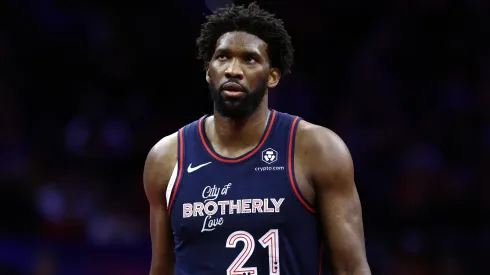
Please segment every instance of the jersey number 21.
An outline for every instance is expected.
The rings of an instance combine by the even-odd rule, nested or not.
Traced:
[[[254,252],[255,246],[255,241],[252,235],[245,231],[235,231],[227,237],[226,246],[228,248],[236,248],[237,242],[243,242],[244,246],[242,250],[239,254],[227,269],[227,275],[257,275],[257,267],[244,267],[244,266]],[[279,256],[279,234],[277,229],[271,229],[258,240],[262,247],[268,248],[269,262],[269,275],[280,275]]]

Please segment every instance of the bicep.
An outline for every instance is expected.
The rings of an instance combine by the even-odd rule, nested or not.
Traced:
[[[152,248],[152,255],[151,274],[173,274],[174,255],[172,231],[169,217],[165,204],[150,204],[150,229]]]
[[[174,251],[172,231],[170,219],[167,209],[167,205],[165,195],[166,188],[169,176],[166,167],[169,167],[163,162],[168,161],[154,156],[154,152],[151,151],[145,164],[143,177],[144,187],[150,210],[150,229],[152,249],[151,275],[168,275],[173,274],[174,256]]]
[[[337,274],[358,274],[353,272],[361,272],[360,274],[370,274],[368,273],[362,273],[369,269],[366,258],[361,207],[360,200],[354,180],[354,169],[352,159],[348,149],[341,139],[330,131],[325,142],[316,153],[313,179],[315,183],[316,200],[324,234],[327,240],[332,259],[332,263]]]
[[[320,190],[317,194],[319,212],[323,230],[328,243],[331,254],[334,267],[338,270],[350,269],[351,267],[356,266],[365,261],[365,254],[362,215],[360,200],[356,189],[354,183],[350,183],[351,187],[346,188],[343,190]]]

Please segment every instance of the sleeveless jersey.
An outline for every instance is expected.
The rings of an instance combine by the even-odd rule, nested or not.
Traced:
[[[323,253],[321,232],[315,210],[301,194],[295,180],[294,169],[294,146],[296,131],[300,118],[271,110],[265,132],[257,146],[249,152],[237,158],[224,157],[215,152],[205,134],[204,127],[206,116],[182,128],[178,133],[178,161],[167,190],[167,202],[173,231],[175,256],[175,275],[309,275],[328,274]]]

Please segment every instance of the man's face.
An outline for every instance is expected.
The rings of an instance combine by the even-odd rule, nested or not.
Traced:
[[[218,39],[214,55],[209,63],[206,74],[206,78],[214,103],[215,109],[221,116],[232,118],[244,118],[249,116],[254,112],[261,102],[266,94],[268,88],[276,87],[279,79],[279,70],[270,68],[267,52],[267,44],[262,40],[256,36],[243,32],[228,32]]]

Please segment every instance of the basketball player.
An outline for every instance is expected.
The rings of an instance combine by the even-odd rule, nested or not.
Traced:
[[[268,89],[276,87],[281,77],[288,73],[293,61],[293,51],[290,39],[281,21],[254,4],[248,6],[230,6],[220,9],[208,17],[197,40],[200,58],[204,61],[206,70],[205,78],[208,83],[214,103],[214,115],[203,117],[159,141],[151,150],[147,158],[144,171],[144,186],[150,206],[152,249],[151,275],[308,275],[327,274],[331,269],[335,275],[370,275],[370,269],[366,260],[360,202],[354,182],[352,161],[348,150],[342,140],[330,130],[307,122],[298,117],[268,109]],[[328,250],[330,261],[325,263]]]

